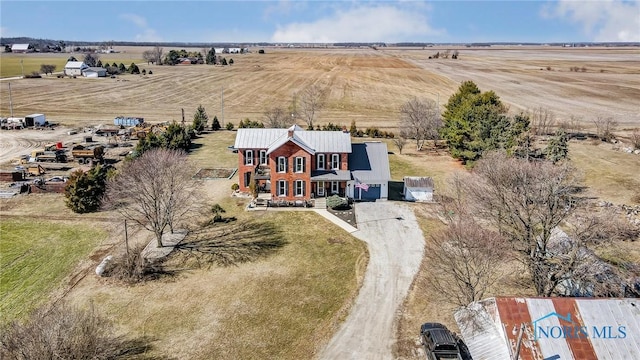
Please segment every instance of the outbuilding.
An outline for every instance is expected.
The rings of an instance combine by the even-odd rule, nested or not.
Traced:
[[[29,46],[29,44],[13,44],[11,47],[11,51],[14,53],[26,53],[30,51]]]
[[[30,114],[32,115],[25,116],[25,125],[26,127],[37,126],[44,126],[46,123],[46,119],[44,114]]]
[[[80,61],[68,61],[64,69],[64,74],[67,76],[80,76],[83,74],[83,70],[89,68],[84,62]]]
[[[421,202],[433,202],[434,184],[432,177],[403,177],[404,186],[403,191],[404,200],[408,201]]]
[[[88,67],[81,71],[84,77],[91,78],[106,77],[106,73],[107,73],[106,69],[101,67]]]

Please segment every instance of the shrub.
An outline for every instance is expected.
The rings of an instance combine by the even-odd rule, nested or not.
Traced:
[[[233,130],[234,126],[233,123],[229,122],[226,125],[226,129],[230,131]]]
[[[144,353],[150,347],[143,341],[133,341],[114,335],[115,331],[107,321],[97,315],[92,306],[87,310],[61,305],[49,309],[45,308],[37,309],[28,320],[21,323],[15,322],[9,324],[1,331],[0,344],[0,358],[5,359],[116,359]]]
[[[87,172],[79,170],[72,173],[65,187],[65,202],[67,206],[76,213],[85,213],[94,212],[99,209],[106,190],[106,184],[109,168],[101,165],[97,165]]]
[[[148,261],[143,257],[142,252],[147,244],[141,244],[130,249],[125,253],[114,257],[105,270],[104,275],[118,279],[130,284],[138,283],[159,278],[162,274],[168,274],[162,268],[162,260],[157,260],[152,263]]]
[[[332,195],[326,199],[326,206],[334,210],[344,210],[349,208],[349,205],[347,199],[340,197],[337,195]]]
[[[236,183],[235,183],[231,185],[231,189],[234,191],[240,190],[239,189],[239,185]]]

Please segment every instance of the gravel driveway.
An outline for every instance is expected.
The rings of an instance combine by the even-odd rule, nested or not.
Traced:
[[[412,210],[404,204],[388,201],[369,203],[356,203],[356,212],[358,231],[351,233],[368,244],[370,258],[363,284],[350,314],[324,350],[319,355],[319,359],[393,359],[391,347],[395,339],[394,324],[396,313],[407,293],[410,285],[419,268],[423,254],[424,243],[423,236]]]

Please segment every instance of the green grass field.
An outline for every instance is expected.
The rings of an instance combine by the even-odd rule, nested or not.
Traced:
[[[41,65],[46,64],[51,64],[56,66],[55,72],[62,72],[66,63],[68,58],[72,56],[76,57],[80,62],[83,58],[83,54],[12,54],[2,53],[0,56],[0,78],[28,75],[34,72],[40,72]],[[106,61],[110,64],[114,63],[118,64],[122,63],[128,67],[132,62],[139,63],[144,61],[137,55],[129,56],[131,55],[117,54],[98,54],[99,59],[106,65]]]
[[[35,307],[46,300],[51,290],[59,286],[62,279],[68,275],[80,259],[87,256],[94,247],[105,237],[105,233],[87,225],[68,225],[42,221],[4,220],[0,222],[0,324],[22,317]]]

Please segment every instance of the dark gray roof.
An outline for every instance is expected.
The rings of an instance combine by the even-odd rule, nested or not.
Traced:
[[[380,142],[366,142],[364,143],[352,144],[352,152],[349,156],[349,167],[352,172],[353,178],[363,182],[372,181],[389,181],[391,178],[389,167],[388,154],[386,143]]]
[[[316,170],[311,173],[311,180],[316,181],[347,181],[351,180],[351,174],[349,170]]]

